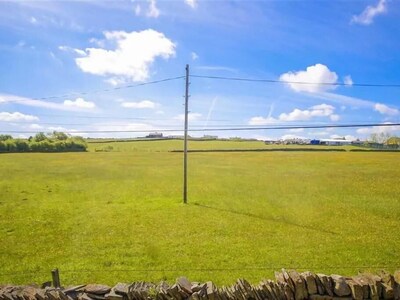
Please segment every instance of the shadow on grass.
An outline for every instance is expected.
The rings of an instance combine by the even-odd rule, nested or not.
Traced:
[[[227,209],[209,206],[201,204],[195,203],[193,204],[188,204],[195,206],[212,210],[214,210],[222,212],[227,212],[233,214],[244,216],[252,218],[274,222],[288,225],[298,227],[303,229],[325,233],[333,235],[337,235],[338,233],[331,231],[310,226],[300,224],[290,221],[283,219],[277,219],[277,218],[261,216],[250,213],[243,212]]]

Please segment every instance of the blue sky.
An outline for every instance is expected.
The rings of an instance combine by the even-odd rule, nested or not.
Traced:
[[[184,79],[125,89],[115,88],[184,75],[185,64],[190,64],[191,74],[197,75],[279,80],[285,82],[318,82],[346,84],[341,86],[302,85],[290,83],[241,82],[192,77],[190,88],[190,128],[197,129],[239,126],[253,127],[262,126],[367,123],[397,123],[400,118],[400,87],[357,87],[354,83],[400,84],[400,6],[398,1],[381,0],[349,1],[205,1],[198,0],[93,1],[0,1],[0,129],[2,133],[13,132],[13,136],[29,136],[31,132],[59,130],[73,133],[82,131],[143,130],[145,133],[83,133],[79,135],[124,137],[141,135],[160,129],[182,129]],[[332,129],[191,132],[195,136],[210,134],[227,137],[240,136],[264,139],[285,137],[328,138],[340,137],[365,139],[372,133],[387,132],[392,135],[400,135],[400,127],[390,126],[371,128]],[[166,134],[182,134],[178,131]]]

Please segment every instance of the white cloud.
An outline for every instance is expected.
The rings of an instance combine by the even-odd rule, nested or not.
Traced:
[[[202,116],[202,114],[198,113],[188,113],[188,120],[191,121],[195,121],[201,118]],[[173,119],[183,121],[185,117],[185,115],[183,114],[181,114],[177,116]]]
[[[67,106],[62,103],[58,103],[47,101],[38,100],[20,96],[7,94],[0,94],[0,103],[11,103],[21,105],[36,107],[38,107],[46,109],[50,109],[68,111],[82,111],[83,109],[78,107],[72,106]]]
[[[190,7],[194,9],[195,7],[196,9],[198,2],[197,4],[197,0],[185,0],[185,3],[190,6]]]
[[[160,14],[160,10],[158,9],[156,4],[156,0],[148,0],[149,4],[149,6],[148,10],[146,14],[149,17],[158,18]]]
[[[77,54],[81,56],[86,56],[86,52],[80,49],[72,48],[68,46],[62,45],[57,48],[61,51],[68,52],[72,52]]]
[[[375,17],[384,13],[387,11],[387,1],[385,0],[379,0],[375,7],[370,5],[365,8],[363,12],[359,15],[354,15],[351,20],[351,23],[355,23],[363,25],[368,25],[372,24]]]
[[[294,109],[293,111],[287,114],[283,113],[279,116],[279,120],[284,121],[304,121],[309,120],[314,117],[330,117],[332,121],[332,115],[333,117],[333,121],[338,118],[338,116],[333,114],[335,107],[332,106],[327,104],[319,104],[321,105],[317,105],[313,106],[307,110]]]
[[[350,75],[345,76],[343,77],[343,81],[346,86],[351,86],[353,85],[353,81]]]
[[[322,64],[315,64],[317,65],[307,67],[305,71],[288,72],[281,75],[280,80],[284,82],[288,82],[290,88],[297,92],[303,92],[316,93],[334,89],[338,86],[328,84],[333,84],[337,83],[338,75],[334,72],[330,71],[328,67]],[[326,83],[326,85],[318,84],[307,84],[293,83],[293,82],[316,83]]]
[[[41,129],[44,127],[38,124],[32,124],[28,127],[31,129]]]
[[[334,114],[335,108],[334,106],[326,104],[319,104],[321,105],[316,105],[309,108],[310,109],[302,110],[296,108],[289,113],[281,113],[277,119],[271,116],[265,117],[257,116],[250,119],[249,125],[264,125],[277,123],[281,122],[302,121],[307,121],[313,118],[318,117],[329,117],[331,121],[337,121],[340,119],[340,115]]]
[[[252,117],[248,123],[250,125],[264,125],[277,123],[280,121],[272,117],[267,117],[255,116],[257,117]]]
[[[37,121],[40,119],[37,117],[32,115],[28,115],[18,112],[11,113],[7,112],[0,112],[0,121],[12,122],[17,121]]]
[[[142,100],[144,101],[136,102],[123,102],[122,101],[121,106],[126,108],[143,109],[152,109],[156,108],[157,104],[156,103],[149,100]]]
[[[52,131],[57,131],[66,132],[71,131],[67,129],[67,128],[59,126],[51,126],[46,129]]]
[[[392,116],[399,115],[400,113],[399,109],[393,108],[391,108],[384,104],[378,103],[376,103],[374,107],[374,110],[377,111],[382,114]]]
[[[197,60],[199,57],[197,53],[193,52],[191,52],[191,56],[192,60]]]
[[[74,100],[76,101],[69,100],[65,100],[63,103],[65,106],[81,108],[87,109],[91,109],[96,107],[95,103],[88,101],[86,101],[82,98],[78,98]]]
[[[378,133],[376,134],[385,133],[392,133],[398,131],[400,131],[400,126],[390,125],[392,123],[388,122],[383,123],[381,124],[389,124],[386,126],[381,126],[365,127],[357,129],[356,132],[359,134],[369,134]]]
[[[82,71],[96,75],[105,76],[112,76],[116,83],[118,80],[125,79],[133,81],[144,81],[149,78],[150,68],[156,58],[160,57],[164,59],[168,59],[175,55],[175,49],[176,45],[162,33],[150,29],[138,32],[112,31],[104,32],[106,42],[112,43],[117,47],[113,50],[98,48],[88,48],[84,51],[87,56],[74,59],[77,65]]]

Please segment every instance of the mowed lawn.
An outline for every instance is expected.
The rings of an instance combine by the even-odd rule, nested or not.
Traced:
[[[265,152],[189,153],[189,205],[182,204],[182,153],[171,153],[166,151],[181,146],[181,142],[147,142],[113,143],[115,152],[93,152],[95,147],[102,147],[108,144],[91,145],[88,153],[36,154],[0,154],[0,283],[40,283],[51,279],[50,270],[56,267],[60,269],[62,285],[91,282],[111,284],[118,282],[174,280],[183,275],[194,281],[211,280],[218,284],[230,284],[241,276],[255,283],[262,278],[273,278],[273,271],[283,267],[329,273],[354,274],[359,271],[375,271],[382,268],[392,271],[400,266],[400,153],[320,152]],[[215,148],[215,142],[210,143],[208,148]],[[198,144],[190,142],[191,149]]]

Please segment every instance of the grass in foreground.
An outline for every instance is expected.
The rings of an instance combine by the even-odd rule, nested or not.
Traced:
[[[397,233],[400,226],[400,208],[398,179],[400,174],[398,153],[311,153],[307,152],[221,153],[191,153],[189,159],[189,205],[181,204],[182,154],[165,152],[168,146],[158,143],[144,146],[149,151],[96,153],[28,154],[0,154],[2,170],[0,177],[0,282],[26,283],[49,281],[51,268],[59,267],[63,284],[87,282],[111,283],[138,280],[157,281],[164,279],[172,281],[181,274],[198,281],[212,280],[219,284],[231,283],[240,276],[255,282],[264,277],[273,277],[273,271],[283,267],[293,267],[317,272],[353,274],[363,267],[367,270],[388,266],[388,271],[400,267],[400,237]]]

